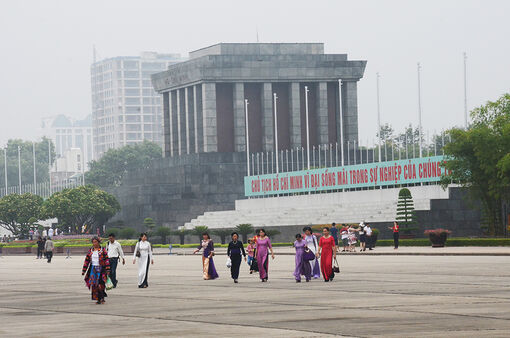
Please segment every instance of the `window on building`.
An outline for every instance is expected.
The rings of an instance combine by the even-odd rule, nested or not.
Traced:
[[[128,105],[139,105],[140,103],[140,99],[138,98],[133,98],[127,97],[129,98],[125,98],[125,104]]]
[[[141,129],[141,125],[139,124],[126,124],[126,131],[140,131]]]
[[[139,115],[126,115],[126,122],[140,122],[141,120],[141,116]]]
[[[146,79],[142,80],[142,83],[143,87],[148,87],[152,88],[153,87],[152,84],[151,80],[147,80]]]
[[[124,68],[133,69],[138,69],[139,65],[138,61],[130,61],[124,60]]]
[[[165,64],[163,63],[156,63],[152,62],[154,63],[142,63],[142,69],[147,70],[161,70],[165,69]]]
[[[126,115],[127,114],[139,114],[141,111],[141,107],[139,106],[129,106],[125,108]]]
[[[126,89],[124,90],[125,96],[140,96],[140,90],[138,89]]]
[[[127,78],[138,78],[139,76],[139,72],[137,71],[124,71],[124,77]]]
[[[79,148],[83,148],[83,135],[76,135],[75,138],[75,146]]]
[[[137,80],[124,80],[124,86],[127,87],[139,87],[139,81]]]
[[[127,133],[126,135],[126,139],[129,140],[137,140],[141,139],[141,134],[139,133]]]

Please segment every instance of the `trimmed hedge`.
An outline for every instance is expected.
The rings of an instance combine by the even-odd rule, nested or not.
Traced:
[[[446,243],[446,246],[455,247],[471,246],[480,247],[510,246],[510,238],[449,238]],[[430,240],[427,238],[421,238],[417,239],[403,239],[399,241],[399,246],[406,246],[410,247],[415,246],[431,246]],[[89,247],[91,243],[78,243],[64,240],[62,241],[54,241],[56,247]],[[37,244],[11,242],[13,243],[0,243],[0,247],[11,247],[15,248],[24,247],[37,247]],[[376,241],[376,246],[393,246],[393,240],[387,239]],[[172,248],[196,248],[199,244],[186,244],[182,245],[178,244],[172,244]],[[137,240],[120,240],[119,243],[125,246],[136,245]],[[273,247],[290,247],[294,244],[289,242],[287,243],[273,243]],[[168,248],[168,244],[154,244],[153,248]],[[216,247],[226,248],[229,244],[221,244],[217,243]],[[105,241],[102,244],[104,245]]]

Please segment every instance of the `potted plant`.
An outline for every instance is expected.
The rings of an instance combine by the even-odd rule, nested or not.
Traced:
[[[413,198],[411,192],[408,188],[402,188],[399,192],[397,204],[396,216],[396,220],[401,224],[400,231],[402,234],[399,238],[406,239],[411,239],[415,238],[415,234],[413,232],[419,228],[411,226],[417,223],[414,205]]]
[[[423,234],[428,235],[433,247],[444,247],[448,237],[451,233],[451,231],[444,229],[439,229],[426,230]]]

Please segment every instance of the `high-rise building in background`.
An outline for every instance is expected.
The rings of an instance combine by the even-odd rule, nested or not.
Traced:
[[[94,157],[93,146],[92,115],[89,115],[81,120],[76,120],[70,117],[61,114],[53,117],[43,118],[41,126],[42,131],[42,135],[51,139],[55,145],[57,158],[64,158],[69,152],[67,151],[73,149],[74,154],[79,148],[80,154],[80,159],[83,155],[82,164],[87,170],[88,164]]]
[[[93,62],[91,69],[92,109],[94,158],[98,159],[109,149],[137,143],[147,140],[163,145],[163,120],[161,96],[154,91],[151,81],[152,74],[166,70],[169,65],[182,61],[180,54],[160,54],[153,52],[144,52],[139,56],[120,56]]]

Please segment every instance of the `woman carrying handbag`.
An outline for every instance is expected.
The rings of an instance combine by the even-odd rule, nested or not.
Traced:
[[[336,246],[333,238],[330,234],[329,228],[324,226],[323,231],[323,235],[319,242],[319,249],[317,255],[321,260],[321,271],[323,275],[325,283],[326,282],[332,281],[334,278],[333,259],[336,263]]]
[[[301,234],[296,234],[296,240],[294,243],[294,247],[296,251],[295,260],[295,265],[294,276],[297,284],[301,282],[301,275],[305,276],[306,282],[309,282],[311,278],[311,266],[308,262],[312,259],[315,259],[315,255],[307,248],[306,243],[303,239]]]

